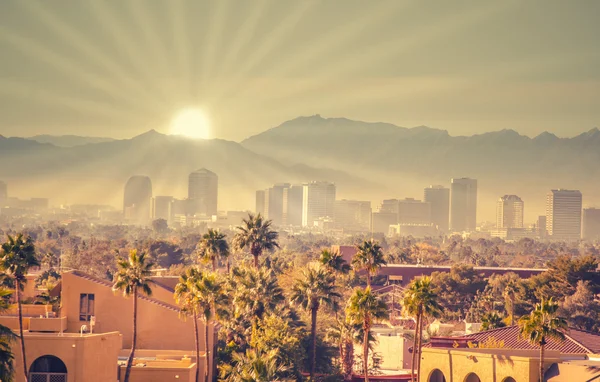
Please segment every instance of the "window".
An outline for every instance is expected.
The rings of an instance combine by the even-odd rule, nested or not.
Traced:
[[[94,303],[95,301],[94,294],[80,294],[80,306],[79,321],[89,321],[94,314]]]

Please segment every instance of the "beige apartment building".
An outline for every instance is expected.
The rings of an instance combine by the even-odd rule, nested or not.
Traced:
[[[23,305],[26,352],[31,382],[112,382],[123,379],[125,366],[132,340],[132,301],[112,292],[112,282],[94,277],[78,271],[63,272],[62,282],[51,292],[61,294],[61,306],[58,312],[52,312],[47,305]],[[200,335],[201,362],[195,359],[195,343],[192,319],[182,319],[173,297],[173,288],[177,281],[177,277],[155,277],[152,297],[140,297],[138,304],[138,335],[136,355],[131,376],[131,382],[193,381],[197,364],[201,369],[201,377],[205,374],[204,366],[207,346]],[[21,363],[20,343],[14,342],[16,382],[25,382]],[[11,309],[0,317],[0,323],[14,329],[19,328],[15,310]],[[209,331],[213,334],[209,340],[209,375],[213,375],[214,330]],[[203,323],[199,322],[199,332],[204,333]],[[28,288],[28,293],[36,293]]]

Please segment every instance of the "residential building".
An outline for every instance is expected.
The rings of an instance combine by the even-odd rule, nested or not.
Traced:
[[[255,212],[264,216],[265,214],[265,200],[266,196],[265,195],[265,190],[257,190],[256,193]]]
[[[450,224],[450,229],[455,232],[466,232],[475,231],[476,227],[477,211],[477,180],[468,178],[451,179]]]
[[[153,219],[163,219],[167,221],[171,221],[173,216],[173,202],[174,198],[171,196],[157,196],[154,198]]]
[[[148,223],[151,217],[152,207],[152,184],[150,178],[146,176],[138,176],[140,175],[130,177],[125,186],[124,193],[123,213],[126,220],[137,223],[144,224]]]
[[[304,189],[303,185],[296,184],[284,189],[284,205],[283,209],[284,217],[284,225],[298,227],[302,226],[303,204],[303,197]]]
[[[189,215],[199,215],[212,216],[217,214],[218,196],[218,176],[213,172],[205,168],[203,168],[192,172],[189,176],[188,192],[189,208]]]
[[[372,211],[371,206],[371,202],[367,201],[345,200],[335,200],[334,211],[334,216],[335,226],[342,229],[353,231],[370,231],[371,225],[371,217]]]
[[[582,207],[582,195],[580,191],[576,190],[569,190],[559,189],[557,190],[551,190],[547,195],[546,211],[547,225],[547,232],[550,238],[554,240],[576,241],[581,239]]]
[[[500,229],[523,228],[524,212],[524,204],[521,198],[515,195],[505,195],[498,200],[497,205],[497,219],[496,228]]]
[[[583,210],[583,239],[591,241],[600,240],[600,208],[587,208]]]
[[[307,227],[313,227],[315,222],[319,220],[319,218],[334,218],[334,207],[336,196],[336,188],[334,183],[321,181],[316,182],[311,182],[303,185],[303,209],[302,226]]]
[[[431,221],[436,228],[441,232],[448,232],[449,228],[450,202],[450,190],[447,188],[440,185],[433,185],[424,189],[424,202],[430,203],[431,209]]]

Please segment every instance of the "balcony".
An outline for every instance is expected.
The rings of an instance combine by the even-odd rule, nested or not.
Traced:
[[[49,332],[53,333],[62,332],[66,331],[67,327],[67,317],[60,317],[56,318],[50,317],[51,318],[40,317],[42,318],[34,317],[30,317],[29,320],[29,332]]]

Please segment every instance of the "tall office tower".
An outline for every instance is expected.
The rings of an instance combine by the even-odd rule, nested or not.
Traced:
[[[524,207],[524,203],[521,198],[515,195],[505,195],[498,200],[497,205],[497,222],[496,226],[498,229],[507,228],[523,228]]]
[[[451,184],[450,222],[450,229],[455,232],[464,232],[475,231],[476,227],[477,207],[477,179],[461,178],[459,179],[452,179]]]
[[[334,205],[336,197],[336,188],[334,183],[320,181],[304,184],[303,199],[303,207],[302,226],[314,227],[314,222],[321,218],[334,218]]]
[[[582,206],[582,195],[580,191],[576,190],[567,190],[560,189],[556,190],[551,190],[547,195],[546,211],[547,223],[547,233],[551,239],[557,240],[574,241],[580,240],[581,236]]]
[[[174,198],[171,196],[157,196],[154,198],[153,219],[163,219],[171,222],[173,215],[173,202]]]
[[[424,225],[431,224],[431,204],[410,198],[406,198],[406,199],[398,201],[398,224],[405,225]]]
[[[545,239],[547,235],[547,219],[545,215],[541,215],[543,216],[539,216],[536,225],[537,230],[537,234],[540,239]]]
[[[256,193],[256,198],[255,211],[257,214],[261,214],[263,217],[265,214],[265,200],[266,196],[265,195],[265,190],[257,190]]]
[[[284,190],[284,224],[290,226],[295,226],[297,227],[302,226],[303,198],[304,189],[303,185],[293,185],[288,188]]]
[[[265,213],[264,211],[265,218],[271,220],[273,224],[277,226],[281,226],[284,222],[284,191],[290,187],[290,183],[279,183],[281,184],[276,184],[272,187],[266,190],[265,191]]]
[[[4,207],[5,206],[8,199],[8,191],[6,182],[0,181],[0,207]]]
[[[218,186],[218,176],[214,173],[204,168],[192,172],[189,176],[188,196],[190,209],[189,214],[192,215],[199,215],[212,216],[217,214]]]
[[[430,203],[431,207],[431,221],[438,230],[442,232],[447,232],[449,228],[450,200],[450,191],[448,188],[438,185],[433,185],[424,189],[424,202]]]
[[[586,240],[593,241],[600,240],[600,208],[587,208],[583,210],[583,239]]]
[[[146,223],[151,219],[152,203],[152,186],[150,178],[146,176],[131,176],[125,185],[124,194],[124,200],[123,211],[126,219],[140,223]]]
[[[347,230],[368,232],[371,228],[371,215],[372,211],[371,206],[371,202],[367,201],[345,200],[336,200],[334,206],[334,219],[336,227]]]
[[[393,213],[398,214],[399,210],[399,200],[397,199],[386,199],[388,200],[383,200],[379,208],[378,212],[383,213]]]

